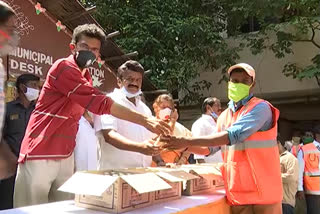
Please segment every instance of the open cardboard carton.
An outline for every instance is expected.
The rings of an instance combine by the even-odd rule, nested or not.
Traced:
[[[207,164],[200,164],[184,165],[180,166],[179,170],[184,170],[184,171],[195,175],[199,177],[199,178],[191,180],[186,181],[186,186],[183,191],[183,195],[190,195],[199,194],[212,190],[212,189],[223,188],[224,186],[220,169],[221,164],[220,163],[218,164],[214,163],[210,164],[206,163]]]
[[[75,193],[75,202],[77,206],[114,213],[120,213],[152,205],[153,203],[157,203],[180,198],[181,196],[181,182],[184,181],[197,178],[196,176],[183,171],[171,170],[162,170],[138,168],[134,169],[108,170],[104,171],[88,171],[75,173],[68,181],[59,188],[60,191]]]
[[[190,173],[188,173],[183,170],[177,169],[173,169],[162,167],[149,167],[147,168],[141,168],[127,169],[124,171],[135,173],[154,173],[158,176],[160,177],[168,183],[171,187],[171,189],[167,189],[155,191],[154,193],[153,202],[154,204],[174,200],[181,198],[183,181],[185,183],[190,180],[198,179],[199,177]]]

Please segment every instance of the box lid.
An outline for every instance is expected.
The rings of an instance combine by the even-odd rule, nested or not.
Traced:
[[[156,172],[157,175],[171,182],[181,182],[190,180],[198,178],[198,176],[191,174],[181,170],[177,171],[165,171],[167,172],[162,171]]]
[[[141,174],[121,175],[120,177],[125,181],[132,187],[140,194],[144,193],[149,192],[167,189],[171,189],[172,187],[166,182],[160,178],[160,177],[153,173],[144,173],[142,174]]]
[[[117,177],[100,174],[95,174],[84,172],[76,172],[73,176],[64,183],[58,190],[60,191],[72,193],[77,194],[83,194],[97,196],[101,196],[105,190],[106,190],[119,178]]]
[[[126,169],[120,170],[124,172],[141,173],[154,173],[162,178],[167,180],[171,182],[181,182],[189,180],[198,178],[199,177],[193,174],[189,173],[188,173],[182,170],[169,168],[161,167],[150,167],[146,168],[136,168]]]

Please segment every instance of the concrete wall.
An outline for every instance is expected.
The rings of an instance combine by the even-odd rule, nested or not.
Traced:
[[[240,54],[241,58],[238,62],[245,62],[253,66],[256,71],[256,86],[254,92],[256,96],[269,100],[273,104],[280,109],[280,115],[281,121],[279,125],[281,131],[284,139],[289,139],[294,128],[303,129],[308,128],[310,123],[315,123],[315,121],[320,120],[320,89],[315,79],[305,79],[301,81],[287,77],[282,72],[284,65],[288,62],[296,63],[301,66],[306,66],[311,64],[311,59],[320,51],[313,44],[305,42],[295,42],[292,47],[294,54],[287,55],[285,58],[277,59],[272,51],[266,50],[261,54],[257,55],[252,55],[249,49],[243,50]],[[218,84],[221,77],[220,71],[216,71],[212,72],[203,70],[200,76],[199,80],[205,79],[210,81],[213,86],[208,90],[203,92],[204,96],[214,96],[219,98],[225,105],[228,100],[227,95],[227,83]],[[185,126],[190,128],[192,124],[200,115],[200,111],[199,106],[187,107],[181,107],[180,112],[180,120]],[[231,46],[239,42],[239,40],[233,39],[228,39]],[[320,43],[320,38],[317,34],[316,41]]]
[[[251,50],[245,49],[239,54],[241,58],[238,62],[245,62],[253,66],[256,71],[256,82],[255,93],[263,97],[270,98],[288,97],[306,96],[310,96],[320,91],[319,87],[315,79],[306,79],[301,81],[287,77],[282,73],[282,69],[287,62],[293,62],[299,65],[304,66],[311,64],[311,59],[320,51],[313,44],[306,42],[295,42],[292,47],[294,54],[287,55],[285,58],[279,59],[275,57],[273,52],[269,50],[265,50],[262,54],[256,55],[251,54]],[[221,76],[220,71],[210,72],[205,71],[200,75],[200,80],[205,79],[210,81],[213,85],[210,90],[202,92],[207,96],[215,96],[220,98],[225,102],[227,99],[227,83],[218,84]],[[239,40],[229,39],[229,42],[231,46],[239,42]],[[317,37],[318,42],[320,43],[319,37]]]

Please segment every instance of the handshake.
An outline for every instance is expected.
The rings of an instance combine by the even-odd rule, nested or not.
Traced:
[[[184,149],[188,147],[188,139],[184,137],[179,137],[167,135],[159,135],[159,136],[153,139],[145,141],[141,144],[140,153],[151,156],[155,156],[161,153],[161,151],[170,150],[177,150]]]

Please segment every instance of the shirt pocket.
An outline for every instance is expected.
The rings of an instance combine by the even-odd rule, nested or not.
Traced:
[[[18,113],[14,113],[9,115],[9,120],[7,126],[7,133],[12,134],[14,134],[24,132],[25,122],[23,119],[22,115]]]

